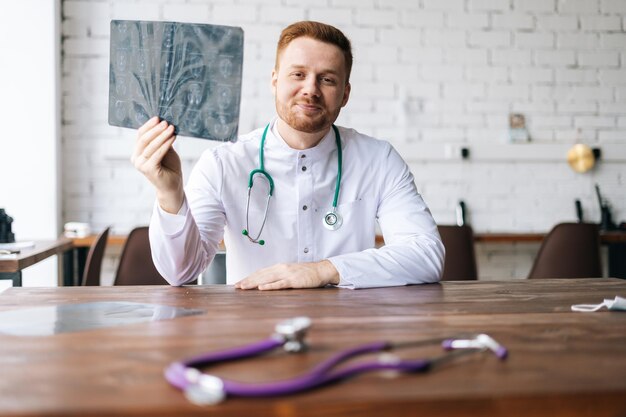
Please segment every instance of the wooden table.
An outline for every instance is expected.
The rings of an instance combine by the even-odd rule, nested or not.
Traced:
[[[487,232],[485,233],[476,233],[474,236],[474,240],[479,243],[541,243],[547,234],[545,233],[509,233]],[[618,230],[614,231],[600,231],[600,240],[602,244],[626,243],[626,230]]]
[[[617,230],[615,231],[600,231],[600,239],[602,244],[608,246],[608,276],[626,279],[626,230]],[[543,233],[509,233],[488,232],[484,233],[474,233],[475,242],[479,244],[518,244],[541,243],[547,234]],[[73,238],[77,263],[76,273],[70,277],[73,271],[71,262],[66,268],[66,272],[65,285],[76,285],[82,275],[88,250],[92,243],[95,241],[96,235],[92,235],[84,238]],[[116,246],[124,246],[126,239],[126,235],[109,235],[107,245]],[[376,236],[376,245],[379,247],[385,244],[382,236]],[[225,250],[224,244],[220,244],[220,249]]]
[[[484,232],[482,233],[474,233],[474,240],[478,243],[540,243],[545,237],[547,233],[516,233],[494,232]],[[600,239],[603,244],[618,243],[626,243],[626,231],[612,231],[608,232],[604,231],[600,233]],[[97,235],[90,235],[85,237],[72,239],[74,246],[78,248],[89,248],[95,241]],[[124,246],[127,236],[125,235],[109,235],[107,241],[107,245],[116,246]],[[384,240],[382,236],[377,235],[376,239],[377,245],[384,245]]]
[[[573,313],[569,307],[575,303],[594,303],[626,293],[626,282],[616,279],[563,279],[495,282],[445,282],[441,284],[353,291],[333,288],[268,292],[234,290],[231,286],[185,287],[11,288],[0,295],[0,311],[61,304],[102,301],[132,301],[202,309],[207,314],[83,332],[36,337],[0,335],[0,415],[5,416],[295,416],[600,416],[626,416],[626,312]],[[197,407],[187,402],[182,393],[167,384],[162,371],[172,361],[200,353],[247,344],[266,338],[279,320],[299,315],[309,315],[314,321],[309,335],[310,351],[297,355],[278,353],[246,361],[216,366],[209,370],[219,376],[246,381],[263,381],[292,377],[342,349],[362,343],[381,340],[406,341],[444,338],[463,333],[487,332],[510,349],[509,358],[503,362],[487,352],[476,353],[423,374],[393,376],[377,373],[360,376],[339,384],[288,397],[259,399],[231,398],[214,407]],[[438,345],[398,351],[402,357],[421,358],[442,354]]]
[[[53,255],[61,255],[69,250],[73,249],[73,243],[71,239],[62,237],[55,240],[50,240],[34,241],[34,246],[21,249],[19,254],[4,256],[0,257],[0,280],[5,279],[11,279],[13,282],[13,286],[21,286],[22,281],[21,270],[43,260]],[[59,277],[63,277],[63,262],[59,261]]]

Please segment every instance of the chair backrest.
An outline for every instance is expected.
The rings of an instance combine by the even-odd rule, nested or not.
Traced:
[[[166,285],[167,283],[157,270],[152,260],[148,231],[148,227],[139,227],[132,230],[129,234],[121,254],[114,285]]]
[[[585,223],[562,223],[556,225],[548,234],[542,243],[528,278],[579,278],[602,277],[602,272],[600,252],[599,228],[597,224]]]
[[[441,279],[442,281],[461,280],[478,280],[477,264],[475,255],[473,229],[468,225],[461,226],[445,225],[439,225],[438,228],[443,243],[446,250],[446,255],[443,274]]]
[[[97,237],[90,247],[87,256],[84,270],[81,283],[82,286],[99,286],[100,282],[101,268],[108,237],[110,227],[106,227]]]

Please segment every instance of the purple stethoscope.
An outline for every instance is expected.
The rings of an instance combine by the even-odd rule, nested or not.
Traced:
[[[406,360],[394,357],[382,356],[377,360],[352,364],[337,370],[336,366],[349,359],[364,354],[433,343],[433,339],[414,342],[394,343],[385,341],[369,343],[343,351],[322,362],[306,373],[291,379],[267,383],[243,383],[220,378],[201,372],[196,368],[225,361],[231,361],[256,356],[282,346],[285,351],[293,353],[300,352],[306,349],[305,337],[307,331],[311,326],[311,320],[307,317],[296,317],[276,324],[275,333],[267,339],[249,345],[212,353],[204,354],[170,364],[165,371],[165,377],[170,384],[182,390],[189,401],[197,405],[215,405],[229,396],[250,397],[266,397],[292,394],[339,381],[364,372],[380,370],[392,370],[400,372],[426,372],[435,365],[458,355],[476,350],[491,350],[501,361],[507,357],[507,349],[486,334],[480,334],[468,339],[447,339],[442,342],[442,347],[446,350],[468,349],[430,359],[422,359]]]

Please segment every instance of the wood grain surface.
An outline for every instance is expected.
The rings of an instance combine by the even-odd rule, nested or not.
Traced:
[[[131,301],[203,309],[202,315],[73,333],[29,337],[0,334],[0,416],[9,416],[323,416],[626,416],[626,312],[573,313],[569,306],[578,303],[597,303],[617,295],[626,296],[626,281],[615,279],[561,279],[493,282],[471,281],[357,291],[333,288],[268,292],[234,290],[231,286],[11,288],[0,295],[0,311],[98,301]],[[314,322],[308,338],[310,349],[306,353],[291,355],[279,352],[239,362],[223,364],[204,370],[225,378],[252,382],[271,381],[295,376],[342,349],[377,340],[404,341],[439,339],[467,333],[488,333],[509,348],[510,357],[505,362],[486,352],[479,352],[442,365],[425,374],[370,373],[327,387],[286,397],[258,399],[230,398],[215,407],[200,407],[190,404],[180,392],[167,384],[162,372],[170,362],[199,353],[243,345],[268,337],[279,320],[300,315],[308,315]],[[437,344],[393,352],[403,358],[435,357],[443,353]]]
[[[19,254],[17,254],[13,259],[0,259],[0,272],[16,272],[43,260],[53,255],[58,255],[73,248],[73,243],[71,239],[62,237],[56,240],[35,241],[35,245],[32,247],[21,249]]]

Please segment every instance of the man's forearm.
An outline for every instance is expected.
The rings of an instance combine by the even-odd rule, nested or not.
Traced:
[[[168,213],[173,214],[177,214],[181,207],[183,203],[184,199],[184,192],[182,188],[172,192],[166,192],[162,193],[157,190],[157,199],[158,203],[162,210]]]

